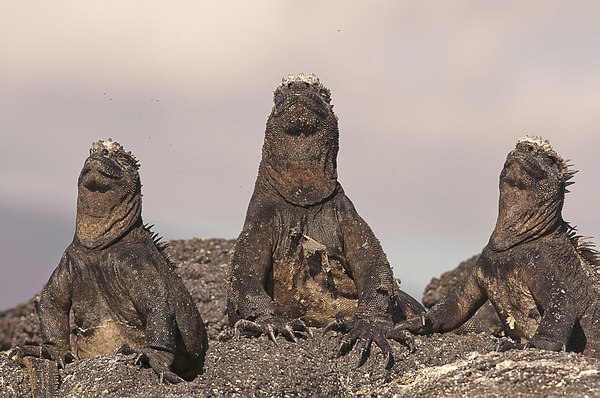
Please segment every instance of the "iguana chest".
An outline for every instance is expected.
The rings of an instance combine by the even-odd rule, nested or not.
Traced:
[[[300,318],[312,326],[322,326],[339,317],[349,319],[355,314],[357,305],[356,288],[348,269],[344,254],[343,234],[337,221],[335,207],[331,204],[324,204],[318,211],[310,210],[283,213],[281,218],[283,222],[278,241],[274,248],[272,268],[272,296],[278,311],[290,318]]]
[[[541,317],[537,302],[538,298],[530,288],[524,276],[527,267],[533,266],[531,258],[515,253],[494,253],[484,250],[482,265],[479,270],[480,282],[484,287],[490,301],[496,310],[506,333],[514,339],[527,341],[532,337],[537,329]]]
[[[71,344],[73,352],[80,358],[85,358],[105,354],[109,354],[122,345],[126,344],[133,348],[141,348],[144,344],[144,333],[145,323],[138,313],[126,289],[126,281],[121,280],[114,263],[115,259],[112,253],[108,252],[101,256],[72,253],[71,257],[73,274],[72,293],[72,308],[74,326]]]

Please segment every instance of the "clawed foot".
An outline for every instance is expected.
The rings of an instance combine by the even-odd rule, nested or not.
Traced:
[[[341,343],[336,356],[339,357],[345,355],[353,349],[359,339],[364,341],[365,343],[361,350],[358,366],[359,367],[365,364],[370,355],[373,341],[380,349],[386,361],[385,368],[390,369],[394,366],[394,360],[391,348],[386,338],[387,334],[392,328],[392,322],[387,320],[368,320],[359,318],[349,321],[337,320],[325,327],[324,333],[334,330],[347,333],[342,339]],[[396,340],[407,346],[413,353],[415,349],[413,336],[409,333],[402,338],[398,337]]]
[[[300,319],[296,319],[288,321],[278,317],[270,317],[260,320],[252,321],[244,319],[237,321],[234,326],[236,336],[242,335],[259,336],[264,334],[276,344],[276,336],[281,335],[294,342],[299,341],[296,335],[313,337],[313,334],[309,327]]]
[[[522,350],[532,348],[540,349],[557,352],[562,351],[566,351],[566,347],[564,344],[550,340],[539,337],[533,337],[528,343],[524,343],[516,342],[512,340],[501,340],[497,346],[496,351],[503,352],[511,350]]]
[[[33,357],[50,360],[56,362],[58,367],[62,369],[66,364],[71,362],[75,359],[69,351],[64,356],[57,353],[52,346],[44,344],[42,345],[27,345],[14,347],[9,353],[9,357],[19,363],[22,363],[22,359],[25,357]]]
[[[114,351],[114,354],[119,354],[128,355],[137,354],[134,363],[138,365],[146,366],[152,368],[159,377],[159,382],[162,384],[165,380],[170,383],[175,384],[184,381],[180,376],[171,371],[170,367],[174,358],[174,354],[170,352],[147,347],[137,351],[126,345],[122,345]]]
[[[496,348],[496,351],[501,352],[503,352],[511,350],[522,350],[526,348],[526,344],[521,343],[510,340],[504,339],[500,341],[499,342]]]
[[[431,333],[431,323],[425,314],[421,314],[421,316],[412,318],[399,323],[395,325],[393,329],[388,333],[388,337],[397,340],[396,336],[397,337],[401,337],[407,332],[414,334],[427,334]]]

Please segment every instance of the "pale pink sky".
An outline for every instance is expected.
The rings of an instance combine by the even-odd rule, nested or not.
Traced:
[[[564,215],[586,235],[600,237],[599,183],[600,103],[600,3],[548,1],[516,2],[295,1],[209,2],[108,1],[90,2],[60,1],[0,1],[0,155],[0,253],[0,310],[30,298],[48,278],[73,236],[77,177],[92,141],[113,137],[140,158],[144,198],[144,220],[168,239],[199,237],[236,237],[241,228],[257,172],[266,119],[272,106],[272,92],[287,73],[316,73],[330,90],[340,124],[339,178],[346,191],[380,240],[404,287],[419,299],[425,283],[485,246],[496,219],[498,177],[505,158],[519,136],[529,133],[543,136],[580,171],[566,200]]]

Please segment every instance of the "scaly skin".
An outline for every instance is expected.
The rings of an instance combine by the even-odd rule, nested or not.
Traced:
[[[172,382],[194,379],[202,370],[207,344],[207,337],[201,317],[189,293],[173,270],[156,237],[141,221],[141,184],[139,178],[137,160],[117,143],[110,140],[94,142],[79,177],[76,228],[75,236],[42,292],[39,304],[39,315],[44,343],[42,347],[21,347],[19,356],[35,355],[61,362],[71,358],[80,359],[122,351],[139,353],[139,360],[148,364],[160,377]],[[70,315],[75,323],[75,335],[70,337]]]
[[[427,313],[420,322],[412,320],[398,325],[394,332],[406,330],[420,334],[451,331],[467,321],[488,298],[499,316],[505,333],[517,342],[508,344],[503,348],[530,347],[557,351],[564,350],[579,352],[596,357],[600,357],[600,290],[599,263],[597,253],[590,242],[578,236],[561,215],[566,187],[571,184],[569,180],[574,173],[560,156],[554,152],[547,141],[533,137],[524,137],[518,141],[516,147],[508,156],[500,177],[499,213],[495,229],[475,266],[461,283]]]
[[[262,156],[254,192],[249,205],[244,226],[237,241],[231,264],[228,307],[229,321],[240,331],[256,335],[267,334],[274,340],[277,333],[295,341],[297,333],[310,334],[310,326],[347,331],[337,354],[342,355],[349,351],[359,338],[367,341],[361,361],[366,360],[372,340],[382,349],[390,367],[393,359],[385,334],[398,320],[405,319],[408,314],[419,314],[424,310],[417,301],[399,290],[394,280],[391,268],[379,242],[367,224],[358,214],[337,180],[338,124],[330,102],[330,93],[313,74],[286,77],[274,93],[274,107],[268,119]]]
[[[445,272],[439,277],[434,277],[426,287],[423,296],[423,303],[426,308],[431,308],[449,294],[452,289],[466,277],[476,264],[479,258],[479,254],[460,263],[455,269]],[[505,336],[502,324],[493,306],[488,300],[466,323],[452,332],[459,334],[468,333],[490,333],[496,336],[501,337]]]

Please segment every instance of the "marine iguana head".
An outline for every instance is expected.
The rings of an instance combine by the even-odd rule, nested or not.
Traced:
[[[300,206],[309,206],[321,202],[331,196],[337,185],[336,159],[339,145],[338,123],[331,104],[330,92],[315,75],[300,75],[286,76],[274,92],[274,105],[267,122],[261,165],[260,175],[264,176],[280,195],[284,197],[287,201]]]
[[[118,143],[109,139],[105,141],[100,141],[93,143],[78,180],[78,191],[76,229],[76,238],[84,246],[90,248],[103,248],[122,236],[135,225],[141,224],[141,185],[138,171],[139,165],[135,157]]]
[[[572,170],[565,160],[554,151],[547,140],[537,137],[526,136],[519,139],[514,150],[509,153],[500,176],[500,187],[499,212],[497,222],[489,243],[490,247],[494,250],[505,250],[518,244],[533,240],[555,230],[559,227],[568,225],[562,218],[561,214],[567,186],[573,183],[568,180],[577,172]]]

